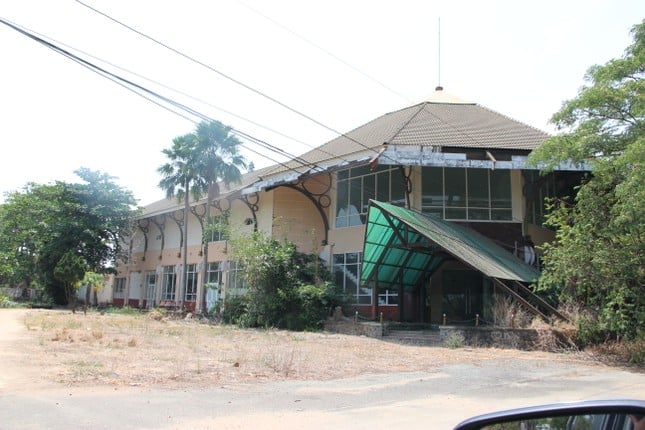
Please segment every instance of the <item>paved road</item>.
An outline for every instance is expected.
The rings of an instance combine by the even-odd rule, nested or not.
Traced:
[[[506,360],[481,363],[442,366],[430,372],[399,373],[328,381],[293,381],[218,387],[198,390],[165,390],[136,387],[53,388],[29,387],[13,391],[1,389],[8,376],[0,370],[0,429],[327,429],[354,429],[450,429],[459,421],[475,414],[532,404],[604,398],[645,398],[645,374],[600,366],[537,362],[533,364]],[[2,338],[20,335],[17,325],[1,324],[0,329],[0,349],[8,345]]]

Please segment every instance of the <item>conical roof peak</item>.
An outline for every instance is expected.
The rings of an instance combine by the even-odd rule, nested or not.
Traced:
[[[434,103],[457,104],[474,104],[474,103],[460,98],[456,96],[445,91],[442,86],[437,86],[434,92],[424,98],[423,102]]]

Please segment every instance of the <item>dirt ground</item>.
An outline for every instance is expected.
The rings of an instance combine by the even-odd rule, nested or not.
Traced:
[[[53,310],[4,310],[0,311],[0,325],[3,331],[2,357],[5,389],[19,390],[37,381],[41,386],[134,386],[164,388],[211,387],[226,384],[288,380],[326,380],[398,372],[430,371],[443,365],[463,363],[474,364],[506,359],[571,363],[580,361],[588,366],[594,364],[580,355],[498,349],[424,347],[392,343],[370,338],[327,333],[299,333],[277,330],[247,330],[190,320],[158,319],[149,314],[128,315],[91,312],[87,314]],[[20,348],[8,348],[11,342]]]

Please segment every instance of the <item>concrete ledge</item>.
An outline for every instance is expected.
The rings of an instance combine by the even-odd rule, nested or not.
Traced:
[[[476,347],[488,347],[507,348],[527,350],[533,350],[539,336],[539,331],[534,329],[518,329],[487,327],[440,326],[439,329],[442,342],[445,342],[455,336],[461,336],[465,345]]]
[[[324,329],[330,332],[351,335],[365,336],[372,338],[382,338],[384,334],[384,325],[377,322],[355,322],[352,320],[345,320],[337,321],[329,320],[325,322]]]

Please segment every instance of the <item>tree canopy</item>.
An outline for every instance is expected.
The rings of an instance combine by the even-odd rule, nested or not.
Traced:
[[[542,144],[532,155],[532,161],[552,167],[563,161],[586,162],[592,167],[592,177],[580,186],[575,199],[554,201],[546,223],[556,229],[556,242],[544,246],[544,268],[540,281],[540,288],[556,290],[563,301],[570,301],[582,306],[584,313],[581,329],[584,340],[593,341],[608,335],[631,338],[642,337],[643,317],[643,287],[645,283],[645,231],[643,217],[645,210],[645,171],[642,164],[645,159],[645,140],[644,135],[645,102],[643,97],[645,68],[645,23],[639,23],[632,29],[633,41],[622,57],[590,68],[585,78],[587,84],[581,88],[576,98],[565,102],[560,110],[551,119],[561,133]]]
[[[27,184],[22,191],[8,194],[5,202],[0,208],[0,283],[29,286],[35,283],[46,287],[57,303],[66,303],[64,284],[70,280],[56,275],[56,268],[62,271],[61,261],[65,255],[68,261],[73,255],[83,259],[86,269],[100,274],[113,269],[115,260],[123,253],[121,239],[129,235],[132,217],[137,213],[136,202],[132,193],[115,184],[112,177],[104,173],[82,168],[74,172],[82,179],[83,183],[69,183],[58,181],[51,184]]]

